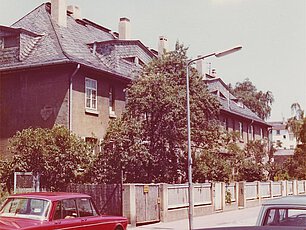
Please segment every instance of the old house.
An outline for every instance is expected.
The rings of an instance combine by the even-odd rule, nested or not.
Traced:
[[[274,158],[275,162],[280,163],[284,162],[285,160],[294,155],[295,148],[297,147],[298,143],[298,142],[291,129],[287,127],[287,123],[284,121],[277,121],[275,122],[270,122],[268,123],[272,126],[272,130],[271,135],[273,148],[275,149],[274,156]]]
[[[239,133],[239,140],[238,145],[242,148],[250,141],[259,140],[266,144],[266,149],[269,150],[271,142],[269,138],[269,135],[271,127],[269,124],[259,117],[246,106],[231,93],[228,86],[224,82],[221,78],[217,76],[217,75],[214,69],[211,74],[203,74],[202,64],[198,62],[197,67],[200,74],[202,74],[204,81],[207,85],[209,91],[217,97],[220,103],[220,109],[219,120],[222,127],[229,132],[234,131]],[[265,161],[268,159],[262,159]]]
[[[80,16],[80,9],[76,6],[66,6],[66,0],[52,0],[51,3],[42,4],[9,27],[0,25],[0,153],[5,156],[8,142],[8,138],[12,137],[17,131],[30,127],[52,128],[56,124],[65,125],[73,132],[88,141],[98,143],[104,136],[109,120],[118,116],[122,113],[125,107],[126,87],[135,76],[142,66],[148,64],[158,53],[149,49],[138,40],[131,40],[130,20],[126,18],[120,18],[118,33],[97,24]]]

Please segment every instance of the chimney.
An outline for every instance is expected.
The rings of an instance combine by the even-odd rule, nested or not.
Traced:
[[[120,18],[119,25],[119,39],[126,40],[132,39],[131,38],[131,31],[130,20],[127,18]]]
[[[75,5],[69,5],[67,8],[67,10],[71,12],[72,13],[71,15],[75,20],[78,19],[82,19],[81,15],[81,11],[79,7]]]
[[[217,78],[217,76],[216,69],[212,69],[212,71],[211,76],[215,78]]]
[[[166,37],[162,36],[159,37],[158,46],[158,56],[160,57],[168,51],[168,41]]]
[[[196,63],[196,68],[200,76],[204,79],[205,79],[205,69],[204,71],[205,67],[203,65],[203,60],[201,59],[199,60],[197,60]],[[200,57],[199,55],[198,57]]]
[[[51,0],[51,16],[52,20],[56,22],[56,24],[62,27],[67,27],[67,7],[66,0]]]

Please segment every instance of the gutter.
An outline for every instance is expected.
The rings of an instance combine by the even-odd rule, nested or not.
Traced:
[[[73,112],[72,114],[73,100],[73,78],[77,73],[80,69],[81,65],[79,64],[77,64],[76,68],[70,77],[69,82],[69,131],[72,132],[72,118],[73,118],[72,116]]]

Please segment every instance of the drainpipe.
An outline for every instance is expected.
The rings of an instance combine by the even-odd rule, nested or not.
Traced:
[[[80,64],[77,64],[76,68],[70,77],[69,88],[69,131],[72,132],[72,106],[73,98],[72,100],[73,88],[73,77],[76,75],[80,68]]]

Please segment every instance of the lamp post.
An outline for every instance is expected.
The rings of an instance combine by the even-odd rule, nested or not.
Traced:
[[[214,56],[218,58],[238,51],[242,49],[242,48],[243,47],[240,46],[227,50],[217,53],[213,53],[196,58],[188,61],[186,65],[186,86],[187,114],[187,123],[188,143],[188,185],[189,205],[189,211],[188,215],[189,223],[189,229],[192,230],[193,228],[193,211],[194,207],[193,198],[193,193],[192,172],[192,166],[191,145],[191,140],[190,119],[190,108],[189,77],[189,66],[193,63],[198,60],[201,60],[211,56]]]

